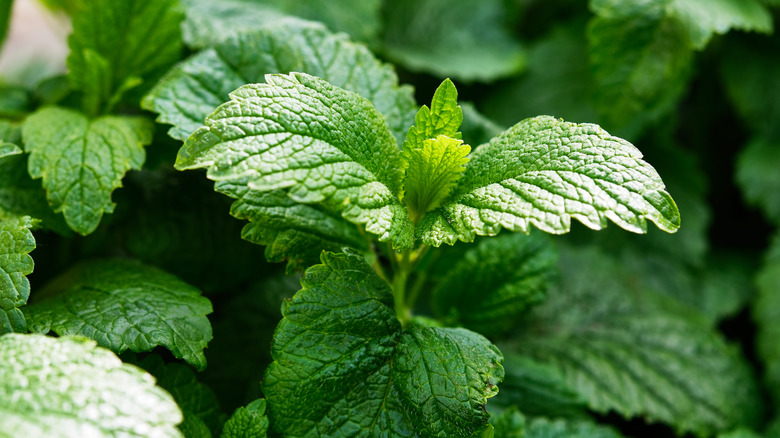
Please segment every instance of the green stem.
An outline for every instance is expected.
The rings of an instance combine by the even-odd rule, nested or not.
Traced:
[[[398,269],[394,272],[393,285],[394,307],[398,318],[404,326],[411,320],[411,313],[405,302],[406,285],[410,271],[411,266],[410,261],[410,252],[404,252],[401,256],[401,260],[397,262]],[[395,257],[391,257],[393,260]]]

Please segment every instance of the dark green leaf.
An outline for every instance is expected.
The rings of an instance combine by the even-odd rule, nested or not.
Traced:
[[[624,437],[612,428],[585,421],[561,420],[563,419],[552,420],[544,418],[537,418],[527,422],[525,438],[620,438]]]
[[[105,116],[92,120],[77,111],[55,107],[48,107],[39,110],[27,118],[21,128],[25,148],[29,155],[29,173],[34,179],[43,178],[43,186],[47,192],[48,202],[56,212],[62,212],[70,228],[83,235],[89,234],[96,229],[104,213],[113,213],[114,205],[111,200],[111,194],[114,189],[121,186],[121,180],[127,170],[140,169],[145,159],[144,146],[151,142],[152,126],[146,119],[137,117],[115,116]]]
[[[775,141],[769,141],[756,138],[752,141],[740,152],[736,166],[736,180],[739,184],[745,198],[750,204],[760,207],[766,217],[776,224],[780,224],[780,173],[777,168],[780,164],[780,138]]]
[[[764,378],[768,389],[776,401],[780,399],[780,346],[777,341],[780,334],[780,235],[775,235],[771,246],[766,256],[764,265],[756,278],[756,282],[758,289],[758,295],[752,307],[753,316],[758,326],[757,341],[757,349],[764,366]]]
[[[478,245],[470,248],[445,276],[432,292],[432,306],[437,315],[449,325],[460,325],[488,336],[495,336],[516,324],[523,312],[532,306],[543,301],[547,289],[557,271],[556,252],[549,241],[536,233],[531,235],[513,233],[479,241]]]
[[[265,438],[269,423],[266,413],[266,401],[263,399],[259,399],[252,402],[245,407],[241,407],[236,410],[231,418],[226,422],[220,438]]]
[[[489,81],[515,73],[523,67],[525,55],[519,44],[508,31],[505,20],[505,8],[502,0],[484,0],[477,3],[469,0],[446,1],[442,0],[397,0],[387,4],[383,12],[384,24],[384,50],[390,58],[411,70],[430,73],[439,77],[452,77],[464,81]]]
[[[95,342],[81,338],[68,337],[56,339],[40,335],[11,334],[0,337],[0,401],[0,416],[3,420],[1,437],[38,437],[57,438],[88,437],[182,437],[176,426],[182,419],[182,414],[171,396],[154,384],[154,378],[136,367],[123,364],[112,352],[96,347]]]
[[[530,356],[539,362],[557,369],[565,378],[566,385],[583,398],[591,410],[600,413],[616,412],[627,418],[643,416],[648,422],[665,422],[681,433],[692,432],[701,436],[709,436],[741,424],[754,425],[760,415],[760,400],[751,370],[735,349],[728,346],[701,315],[672,305],[668,300],[646,291],[632,291],[613,278],[610,269],[593,270],[593,260],[602,257],[596,251],[576,251],[563,258],[564,271],[560,287],[550,292],[548,302],[536,308],[528,325],[503,349]]]
[[[371,269],[359,255],[323,253],[323,264],[310,268],[302,280],[303,288],[283,308],[284,317],[277,329],[272,346],[274,361],[267,371],[263,386],[268,401],[272,428],[286,436],[413,436],[468,437],[485,427],[489,416],[484,409],[486,399],[495,395],[503,374],[501,353],[483,337],[463,329],[431,328],[413,325],[403,331],[392,307],[393,300],[388,286]]]
[[[202,351],[212,336],[211,326],[206,316],[213,311],[209,300],[201,296],[199,291],[171,275],[152,267],[128,260],[115,259],[84,263],[71,270],[51,286],[53,293],[27,307],[26,316],[31,331],[45,333],[53,331],[59,335],[82,335],[96,340],[100,345],[119,353],[129,349],[135,352],[151,351],[155,346],[163,346],[169,349],[175,357],[183,359],[200,370],[205,369],[206,361]]]
[[[30,294],[30,285],[26,276],[33,272],[34,264],[33,260],[29,253],[36,248],[36,242],[30,230],[33,225],[33,220],[29,217],[24,217],[0,220],[0,335],[5,333],[14,332],[27,333],[24,314],[18,309],[26,304]]]

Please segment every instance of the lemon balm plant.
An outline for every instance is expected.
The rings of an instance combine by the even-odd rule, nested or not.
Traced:
[[[214,4],[204,1],[81,0],[64,5],[74,16],[67,76],[42,83],[18,108],[5,103],[0,128],[0,227],[2,251],[0,366],[0,420],[11,436],[177,436],[390,437],[621,436],[589,418],[589,413],[642,417],[705,437],[752,421],[748,401],[755,396],[749,372],[711,328],[664,301],[638,298],[613,286],[594,292],[583,284],[608,284],[620,269],[608,265],[587,279],[558,272],[558,254],[546,234],[566,234],[576,221],[595,231],[613,225],[634,233],[646,233],[649,221],[670,234],[680,227],[680,213],[660,177],[635,146],[594,124],[569,122],[552,116],[531,117],[504,130],[459,101],[453,81],[441,81],[428,106],[417,106],[411,86],[399,85],[395,71],[364,46],[315,22],[289,17],[295,8],[282,1]],[[281,314],[266,342],[248,349],[267,352],[267,360],[240,359],[205,348],[232,337],[243,342],[243,329],[212,330],[212,320],[233,296],[278,296],[255,251],[229,239],[238,236],[265,249],[265,260],[286,263],[286,274],[301,275],[296,293],[281,303]],[[256,370],[254,400],[232,400],[237,409],[228,420],[213,391],[221,391],[219,375],[235,361]],[[78,259],[45,268],[47,284],[29,287],[37,235]],[[319,1],[296,12],[346,26]],[[592,254],[562,253],[563,262]],[[111,192],[126,183],[115,207]],[[43,260],[58,260],[42,245]],[[182,60],[185,43],[194,52]],[[714,382],[707,374],[730,376]]]

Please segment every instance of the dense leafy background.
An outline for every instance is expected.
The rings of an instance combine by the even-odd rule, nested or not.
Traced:
[[[0,373],[0,397],[17,435],[91,430],[90,406],[113,407],[115,420],[96,427],[122,437],[121,423],[167,436],[354,436],[360,431],[397,436],[594,437],[772,437],[780,435],[780,37],[780,3],[776,0],[311,0],[45,0],[46,7],[73,23],[63,70],[32,84],[21,66],[0,72]],[[442,247],[423,253],[408,280],[416,318],[406,327],[399,325],[383,275],[395,266],[392,248],[422,242]],[[608,212],[573,203],[565,195],[579,189],[593,195],[603,167],[613,170],[613,183],[654,192],[649,198],[619,198]],[[565,155],[542,169],[523,167],[522,158],[552,141],[578,153],[592,147],[616,150],[612,159],[572,168]],[[29,379],[37,385],[75,385],[79,390],[24,400],[45,415],[36,430],[24,429],[26,412],[8,400]],[[407,180],[386,165],[391,159],[408,167],[415,154],[445,160],[430,194],[427,168],[412,166]],[[249,137],[278,135],[279,126],[297,135],[247,158],[233,148]],[[417,224],[402,213],[405,201],[436,206]],[[12,1],[0,0],[0,44],[8,27]],[[157,403],[153,416],[135,409],[134,396]],[[417,152],[402,145],[411,125],[420,135]],[[678,225],[666,193],[679,205],[682,227],[676,234],[664,234]],[[244,122],[264,115],[259,104],[279,109],[259,125]],[[512,234],[533,226],[562,236]],[[311,120],[295,120],[300,103],[311,109]],[[125,380],[128,399],[117,396],[116,375]],[[29,375],[34,367],[52,367],[49,376]],[[459,145],[458,155],[441,154],[445,144]],[[303,145],[323,151],[318,157],[300,153]],[[527,191],[538,197],[515,211]],[[545,209],[559,201],[565,208],[551,216]],[[446,77],[440,101],[430,99]],[[350,178],[331,178],[345,166]],[[645,236],[621,230],[650,228]],[[109,399],[88,399],[91,389]],[[26,50],[8,43],[3,52]],[[456,367],[473,374],[460,380]]]

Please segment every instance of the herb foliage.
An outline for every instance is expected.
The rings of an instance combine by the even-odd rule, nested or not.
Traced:
[[[725,119],[743,141],[733,176],[748,203],[762,210],[771,230],[780,216],[777,175],[778,107],[770,92],[780,88],[774,29],[780,4],[766,0],[569,0],[557,2],[198,0],[47,0],[47,7],[71,17],[66,71],[33,85],[0,71],[0,436],[322,437],[622,437],[626,436],[770,437],[780,421],[772,421],[780,395],[780,350],[777,346],[780,262],[777,236],[759,271],[760,246],[744,256],[709,238],[721,220],[706,196],[723,189],[722,159],[707,149],[714,125]],[[0,43],[5,34],[11,2],[0,2]],[[757,336],[731,328],[752,319]],[[729,110],[719,110],[709,100],[714,93]]]

